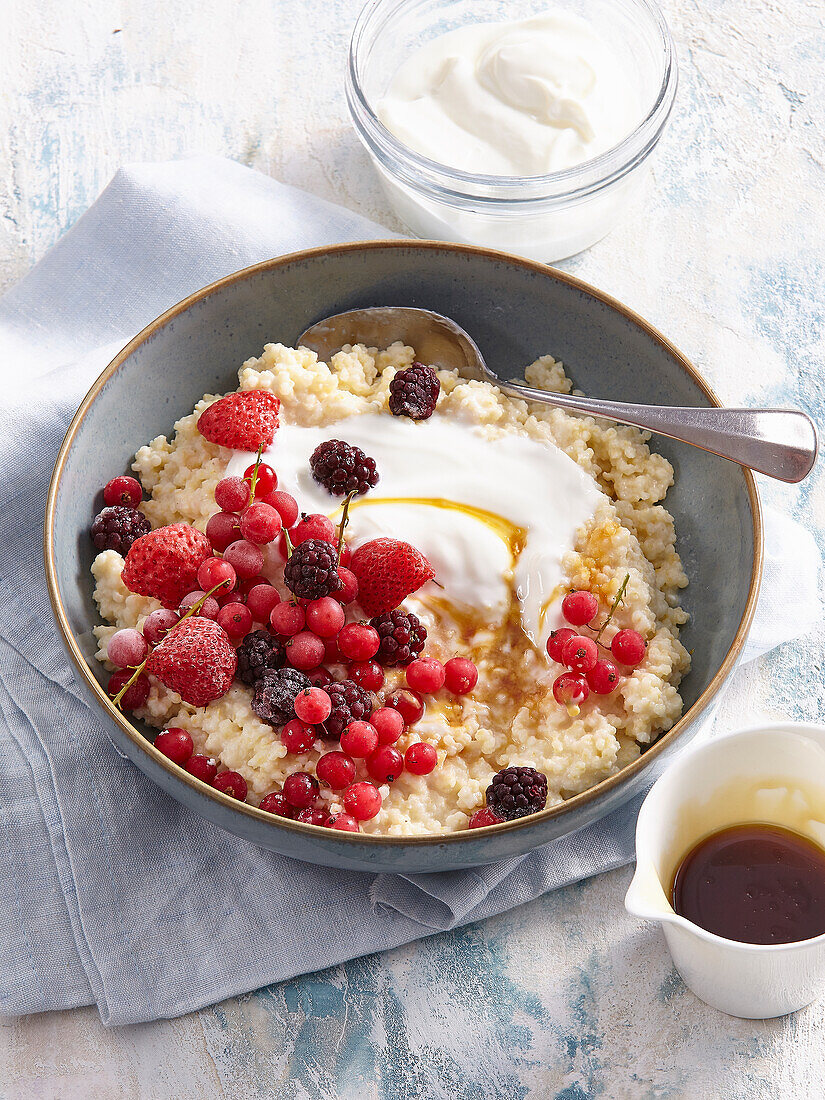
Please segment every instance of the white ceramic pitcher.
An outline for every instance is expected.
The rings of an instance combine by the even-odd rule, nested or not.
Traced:
[[[660,923],[676,968],[692,991],[704,1002],[729,1014],[747,1018],[769,1018],[792,1012],[809,1004],[825,990],[825,934],[797,943],[766,945],[739,943],[710,933],[675,913],[669,901],[673,875],[682,857],[704,836],[734,824],[757,821],[782,825],[810,837],[825,848],[825,727],[791,723],[763,726],[725,735],[688,750],[654,785],[641,807],[636,832],[636,871],[624,901],[630,914]]]

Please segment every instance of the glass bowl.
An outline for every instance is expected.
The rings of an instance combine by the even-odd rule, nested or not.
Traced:
[[[345,91],[353,124],[377,170],[390,203],[405,226],[417,236],[504,249],[545,262],[566,258],[592,245],[612,229],[641,186],[652,153],[665,130],[675,98],[678,76],[675,48],[660,7],[648,0],[370,0],[358,16],[351,39]],[[381,123],[374,109],[401,63],[421,44],[468,23],[512,21],[540,14],[551,8],[580,16],[592,24],[612,46],[634,79],[641,117],[636,127],[621,143],[580,165],[540,176],[501,176],[464,172],[425,157],[402,143]]]

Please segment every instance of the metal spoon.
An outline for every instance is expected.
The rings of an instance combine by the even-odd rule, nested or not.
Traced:
[[[382,306],[342,312],[311,325],[296,341],[326,361],[344,345],[358,343],[383,349],[398,339],[415,348],[418,359],[430,365],[459,370],[463,376],[488,381],[509,396],[616,421],[679,440],[783,481],[796,484],[809,474],[817,458],[818,440],[814,423],[806,413],[790,409],[743,409],[657,406],[598,400],[544,391],[501,378],[489,368],[474,341],[456,322],[438,313],[411,307]]]

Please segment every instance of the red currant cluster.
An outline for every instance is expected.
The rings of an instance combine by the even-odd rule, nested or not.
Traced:
[[[614,636],[608,649],[600,643],[601,635],[610,621],[626,585],[627,577],[606,620],[597,631],[591,625],[599,610],[598,600],[593,593],[581,589],[567,594],[562,603],[562,613],[571,626],[593,629],[596,637],[585,636],[572,628],[564,627],[552,632],[547,642],[547,652],[551,659],[567,668],[553,683],[553,697],[574,715],[592,692],[604,696],[611,694],[619,682],[620,674],[619,665],[633,669],[643,662],[646,650],[646,641],[639,632],[630,629],[620,630]],[[611,654],[613,659],[600,656],[600,648]]]

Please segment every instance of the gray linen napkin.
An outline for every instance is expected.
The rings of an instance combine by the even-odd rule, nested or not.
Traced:
[[[240,267],[301,247],[387,235],[379,226],[228,161],[204,158],[123,168],[92,207],[25,279],[0,300],[0,514],[3,518],[0,562],[6,597],[0,603],[0,1013],[17,1014],[96,1003],[106,1025],[174,1016],[251,989],[506,910],[560,886],[632,859],[636,803],[589,828],[530,855],[473,871],[413,876],[374,876],[313,867],[264,851],[223,832],[171,800],[114,750],[98,714],[86,705],[55,633],[43,579],[41,536],[45,495],[54,459],[69,420],[87,388],[122,344],[164,309],[203,285]],[[819,607],[814,592],[818,557],[810,537],[793,524],[794,552],[807,548],[808,563],[790,593],[779,575],[767,590],[793,610],[791,634],[805,630],[804,606]],[[783,640],[773,619],[771,639]]]

